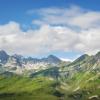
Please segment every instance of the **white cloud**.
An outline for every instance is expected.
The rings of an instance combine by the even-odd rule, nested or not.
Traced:
[[[83,29],[89,29],[87,28],[97,27],[98,23],[99,25],[100,23],[97,22],[100,22],[100,12],[95,12],[89,11],[91,12],[86,12],[78,16],[72,18],[70,21],[72,21],[71,25],[77,26]]]
[[[100,50],[100,44],[99,46],[100,38],[100,12],[96,12],[87,10],[85,8],[85,10],[76,6],[73,6],[69,8],[50,8],[37,10],[35,13],[39,14],[41,17],[41,19],[39,19],[33,20],[33,23],[36,24],[40,25],[40,28],[35,30],[31,29],[25,32],[20,28],[20,24],[16,22],[12,22],[12,21],[4,25],[0,25],[0,49],[2,49],[6,50],[10,53],[17,53],[29,55],[37,55],[45,53],[51,53],[55,51],[61,51],[59,52],[68,51],[77,51],[85,53],[94,53]]]
[[[36,10],[39,15],[40,17],[41,15],[41,19],[37,20],[33,20],[33,24],[40,24],[40,25],[45,23],[46,24],[52,24],[56,25],[60,24],[61,25],[65,25],[73,27],[78,27],[82,29],[87,29],[93,27],[97,27],[97,25],[100,25],[100,12],[92,11],[80,8],[81,7],[76,6],[72,6],[68,8],[49,8],[45,9],[47,8],[41,8],[43,9]]]
[[[12,21],[10,22],[9,23],[4,25],[0,25],[0,37],[1,35],[5,35],[12,34],[19,33],[20,29],[20,27],[19,23],[17,23]]]
[[[85,11],[77,6],[72,6],[68,8],[44,8],[40,9],[33,11],[35,10],[30,10],[29,13],[33,14],[37,14],[42,17],[41,18],[40,20],[33,20],[33,24],[39,24],[43,23],[50,24],[57,24],[55,25],[60,24],[68,25],[69,22],[70,24],[69,20],[72,20],[70,19],[76,16],[80,15]]]

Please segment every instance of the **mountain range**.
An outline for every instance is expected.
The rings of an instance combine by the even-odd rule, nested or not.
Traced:
[[[26,58],[20,55],[14,54],[16,55],[8,55],[4,50],[0,51],[0,82],[0,90],[1,88],[0,94],[0,98],[3,98],[0,100],[27,100],[27,99],[31,100],[35,99],[36,100],[51,100],[49,99],[56,100],[100,100],[100,52],[97,53],[97,54],[89,56],[88,54],[85,54],[81,56],[72,62],[65,62],[53,55],[49,55],[48,57],[39,59],[37,58],[28,57]],[[5,94],[8,97],[6,98],[5,99]],[[12,95],[12,99],[11,97]]]
[[[23,74],[25,70],[26,71],[35,71],[33,72],[41,70],[46,69],[49,67],[53,67],[60,64],[62,61],[60,59],[53,55],[49,55],[48,57],[42,58],[41,59],[29,57],[26,58],[20,55],[16,54],[12,55],[8,55],[4,50],[1,50],[0,53],[0,66],[7,71],[12,72],[18,74]]]

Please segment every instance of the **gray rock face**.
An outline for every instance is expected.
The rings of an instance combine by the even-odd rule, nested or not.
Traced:
[[[11,55],[8,55],[5,51],[1,50],[3,51],[0,51],[0,62],[1,66],[2,66],[8,70],[6,71],[12,71],[10,72],[15,71],[16,72],[17,70],[18,74],[20,71],[20,73],[24,71],[22,70],[31,70],[31,69],[36,71],[39,70],[48,68],[49,65],[52,66],[58,65],[61,61],[60,59],[55,56],[51,55],[45,58],[41,58],[41,59],[29,57],[26,58],[20,55],[15,54],[10,56]],[[11,69],[16,69],[16,71],[14,70]]]
[[[47,56],[49,57],[39,59],[30,57],[26,58],[24,58],[24,62],[39,63],[42,63],[40,62],[44,63],[53,64],[57,64],[61,62],[61,60],[55,56],[51,55]]]
[[[5,51],[1,50],[0,53],[0,63],[1,63],[5,64],[7,61],[9,57],[9,56]]]

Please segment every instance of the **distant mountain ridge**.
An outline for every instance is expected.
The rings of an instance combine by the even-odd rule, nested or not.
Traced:
[[[28,57],[26,58],[20,55],[15,54],[10,56],[11,55],[9,55],[3,50],[1,50],[0,53],[0,59],[1,63],[5,62],[6,64],[6,62],[10,57],[14,58],[18,60],[28,61],[32,61],[34,63],[42,62],[51,63],[55,63],[55,64],[60,62],[61,60],[55,56],[53,55],[49,55],[48,57],[39,59],[37,58]]]
[[[39,59],[37,58],[28,57],[26,58],[20,55],[15,54],[10,56],[6,52],[2,50],[1,52],[0,50],[0,62],[1,60],[0,65],[2,70],[5,71],[12,72],[18,74],[33,74],[33,76],[35,72],[39,72],[39,71],[53,68],[57,67],[59,68],[55,68],[58,70],[53,72],[57,72],[58,77],[59,76],[61,75],[61,77],[65,77],[66,75],[66,79],[68,76],[71,77],[76,73],[82,71],[80,72],[91,71],[100,71],[100,52],[97,53],[97,54],[90,56],[87,54],[85,54],[81,56],[72,62],[71,63],[69,62],[64,62],[55,56],[54,55],[50,55],[47,57]],[[51,74],[52,72],[52,71],[50,72]]]
[[[36,71],[48,68],[48,67],[52,67],[57,65],[63,61],[61,60],[57,57],[53,55],[50,55],[47,57],[39,59],[37,58],[27,57],[27,58],[23,56],[16,54],[12,55],[8,55],[4,50],[1,50],[0,53],[0,65],[4,67],[2,68],[4,68],[8,71],[16,73],[23,73],[25,69],[26,70],[30,70],[33,69],[31,70]]]

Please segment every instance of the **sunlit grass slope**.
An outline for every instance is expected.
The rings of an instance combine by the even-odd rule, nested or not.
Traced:
[[[57,85],[56,81],[50,80],[46,78],[42,77],[31,79],[33,78],[29,78],[23,77],[15,76],[8,78],[2,77],[1,75],[0,80],[0,100],[58,100],[59,96],[58,98],[59,95],[56,94],[60,94],[60,92],[56,90],[56,83]]]

